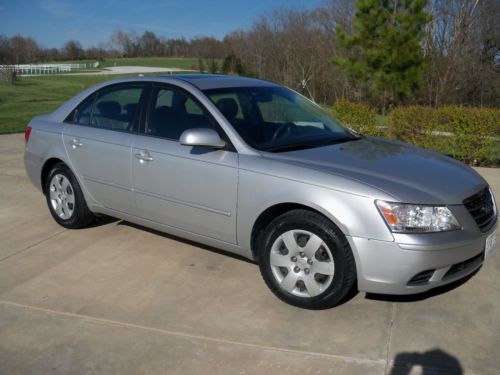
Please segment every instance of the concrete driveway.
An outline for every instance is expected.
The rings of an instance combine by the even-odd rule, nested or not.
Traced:
[[[57,226],[50,216],[43,197],[27,180],[22,163],[23,135],[0,136],[0,374],[82,374],[105,373],[128,374],[160,373],[177,374],[402,374],[436,373],[457,374],[498,374],[500,363],[500,248],[496,250],[476,276],[444,293],[432,293],[412,298],[396,298],[358,294],[342,306],[324,311],[306,311],[286,305],[274,297],[262,281],[256,265],[221,252],[119,221],[102,221],[91,228],[71,231]],[[500,171],[496,169],[479,169],[489,181],[500,197]]]

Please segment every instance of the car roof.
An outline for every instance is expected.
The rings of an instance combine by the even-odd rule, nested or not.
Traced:
[[[173,80],[180,80],[191,84],[201,90],[205,90],[222,88],[241,87],[272,87],[278,86],[277,84],[267,81],[252,78],[228,75],[210,74],[171,74],[169,75],[157,76],[161,78],[167,78]]]

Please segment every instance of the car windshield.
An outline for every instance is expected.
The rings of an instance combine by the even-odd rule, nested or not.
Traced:
[[[282,87],[237,87],[205,90],[204,92],[218,108],[239,134],[251,147],[262,151],[279,152],[318,147],[359,139],[361,136],[356,135],[344,127],[330,114],[304,97],[292,91]]]

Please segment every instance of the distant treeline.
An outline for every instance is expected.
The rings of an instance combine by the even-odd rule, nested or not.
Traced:
[[[68,41],[62,49],[42,47],[30,37],[0,35],[0,64],[15,64],[67,60],[91,59],[100,60],[113,57],[145,57],[158,56],[191,57],[200,59],[201,70],[213,71],[217,66],[213,59],[223,60],[218,69],[225,72],[249,75],[282,83],[311,97],[318,102],[330,104],[341,98],[358,101],[368,102],[377,106],[398,105],[397,100],[379,91],[375,92],[332,62],[356,58],[363,53],[359,45],[350,47],[339,39],[339,29],[348,34],[357,31],[356,16],[356,2],[348,0],[328,0],[321,6],[308,10],[289,8],[280,8],[258,18],[249,29],[231,32],[222,39],[199,37],[188,40],[181,38],[166,38],[147,31],[140,35],[133,31],[116,30],[107,42],[91,48],[83,48],[79,42],[74,40]],[[404,99],[405,104],[421,104],[435,106],[451,104],[500,107],[500,8],[500,0],[424,0],[427,17],[418,43],[423,61],[421,83],[412,88],[411,95]],[[393,8],[396,13],[400,6],[412,10],[412,1],[407,0],[382,1],[388,9],[393,4],[403,4]],[[399,54],[398,50],[388,50],[388,54]]]

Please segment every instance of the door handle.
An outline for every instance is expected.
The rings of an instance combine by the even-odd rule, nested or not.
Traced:
[[[71,142],[72,147],[74,148],[81,147],[83,145],[80,141],[79,139],[75,138],[73,138]]]
[[[146,152],[142,152],[140,153],[136,153],[135,156],[138,159],[142,162],[150,162],[154,160],[152,156],[148,155],[150,154]]]

